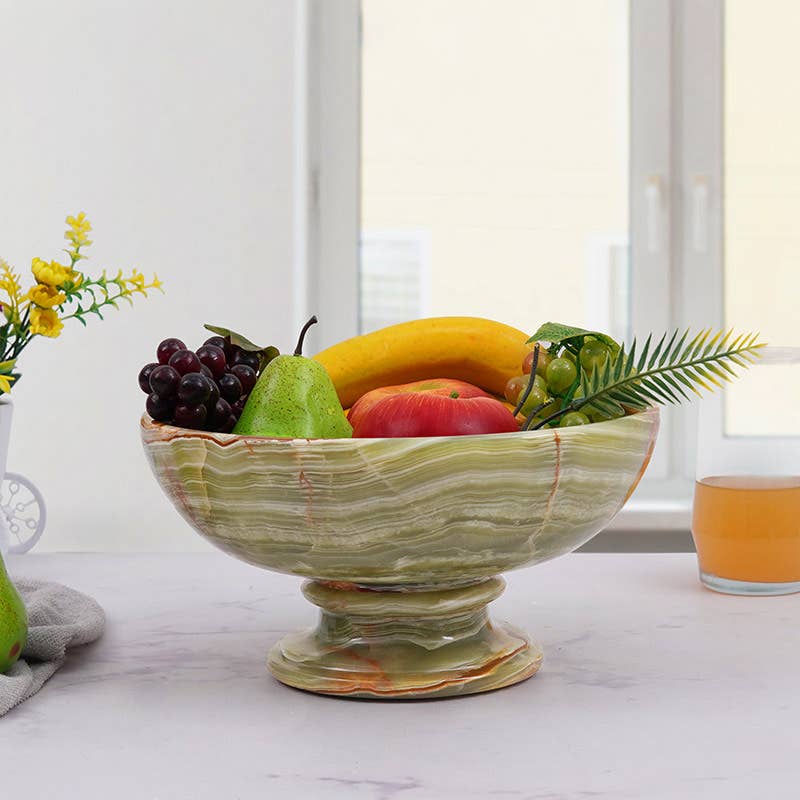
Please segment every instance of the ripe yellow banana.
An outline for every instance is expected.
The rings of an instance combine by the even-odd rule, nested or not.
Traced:
[[[362,394],[379,387],[432,378],[456,378],[473,384],[502,397],[507,379],[521,373],[523,359],[532,346],[527,344],[528,335],[510,326],[487,319],[471,317],[436,317],[401,323],[343,341],[320,352],[314,358],[326,368],[335,386],[343,407],[348,409]]]

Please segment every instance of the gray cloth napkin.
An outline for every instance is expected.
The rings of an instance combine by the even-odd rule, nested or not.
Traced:
[[[6,674],[0,674],[0,716],[37,692],[64,662],[67,648],[92,642],[102,635],[106,619],[103,610],[92,598],[60,584],[32,580],[20,579],[14,582],[27,610],[29,628],[27,642],[17,663]]]

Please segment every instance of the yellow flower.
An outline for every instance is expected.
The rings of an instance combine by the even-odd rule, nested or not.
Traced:
[[[135,268],[129,278],[122,278],[121,272],[117,277],[117,281],[122,281],[120,285],[122,292],[122,296],[127,297],[134,292],[147,296],[147,289],[157,289],[163,292],[163,282],[154,273],[152,283],[147,283],[145,276]]]
[[[0,392],[6,393],[10,393],[11,389],[11,382],[15,379],[14,376],[8,375],[4,375],[0,374]]]
[[[35,305],[41,308],[52,308],[60,305],[65,302],[66,296],[53,287],[43,284],[38,284],[29,291],[28,296],[31,302]]]
[[[61,285],[71,278],[72,270],[56,261],[47,262],[35,257],[32,261],[32,272],[38,283],[54,287]]]
[[[85,233],[92,230],[91,222],[86,217],[85,212],[81,212],[75,216],[67,216],[66,221],[70,228],[77,233]]]
[[[67,216],[66,221],[69,228],[65,234],[65,238],[72,243],[75,249],[93,244],[88,238],[88,233],[91,231],[92,227],[84,212],[80,212],[77,216]]]
[[[66,281],[61,286],[61,288],[65,288],[68,292],[77,290],[83,282],[84,276],[81,272],[70,268],[68,271],[68,276]]]
[[[13,271],[7,262],[0,258],[0,289],[7,294],[10,305],[15,308],[22,302],[21,289],[18,276]],[[6,307],[4,303],[4,311]]]
[[[56,338],[60,333],[64,325],[54,310],[34,307],[30,311],[30,329],[31,335],[41,335],[52,338]]]
[[[93,242],[85,236],[72,231],[68,231],[64,234],[64,238],[71,242],[74,247],[78,248],[91,245]]]

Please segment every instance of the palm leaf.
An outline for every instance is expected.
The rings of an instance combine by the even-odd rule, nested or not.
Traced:
[[[757,333],[743,334],[733,338],[733,331],[712,333],[708,328],[690,338],[689,331],[666,333],[653,345],[653,337],[649,336],[637,356],[637,345],[635,339],[628,351],[624,346],[589,373],[583,371],[580,376],[581,397],[572,399],[564,408],[533,426],[539,428],[557,419],[565,413],[587,407],[609,418],[619,415],[624,407],[640,410],[654,404],[679,403],[690,399],[689,391],[700,397],[702,389],[712,391],[739,376],[733,366],[745,368],[754,363],[765,343],[759,342]]]

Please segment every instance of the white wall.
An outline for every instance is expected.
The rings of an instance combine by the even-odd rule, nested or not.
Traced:
[[[162,495],[145,462],[138,439],[138,419],[145,403],[135,378],[161,338],[175,334],[196,347],[206,337],[201,323],[212,320],[241,330],[253,338],[287,348],[296,336],[292,315],[292,149],[294,0],[154,0],[120,1],[0,0],[0,253],[28,278],[31,257],[57,258],[63,245],[63,218],[69,213],[85,209],[95,227],[87,270],[134,266],[164,279],[166,292],[83,327],[72,323],[56,341],[37,338],[18,362],[25,376],[13,394],[16,409],[8,468],[34,478],[48,499],[50,522],[39,549],[174,549],[204,547]]]

